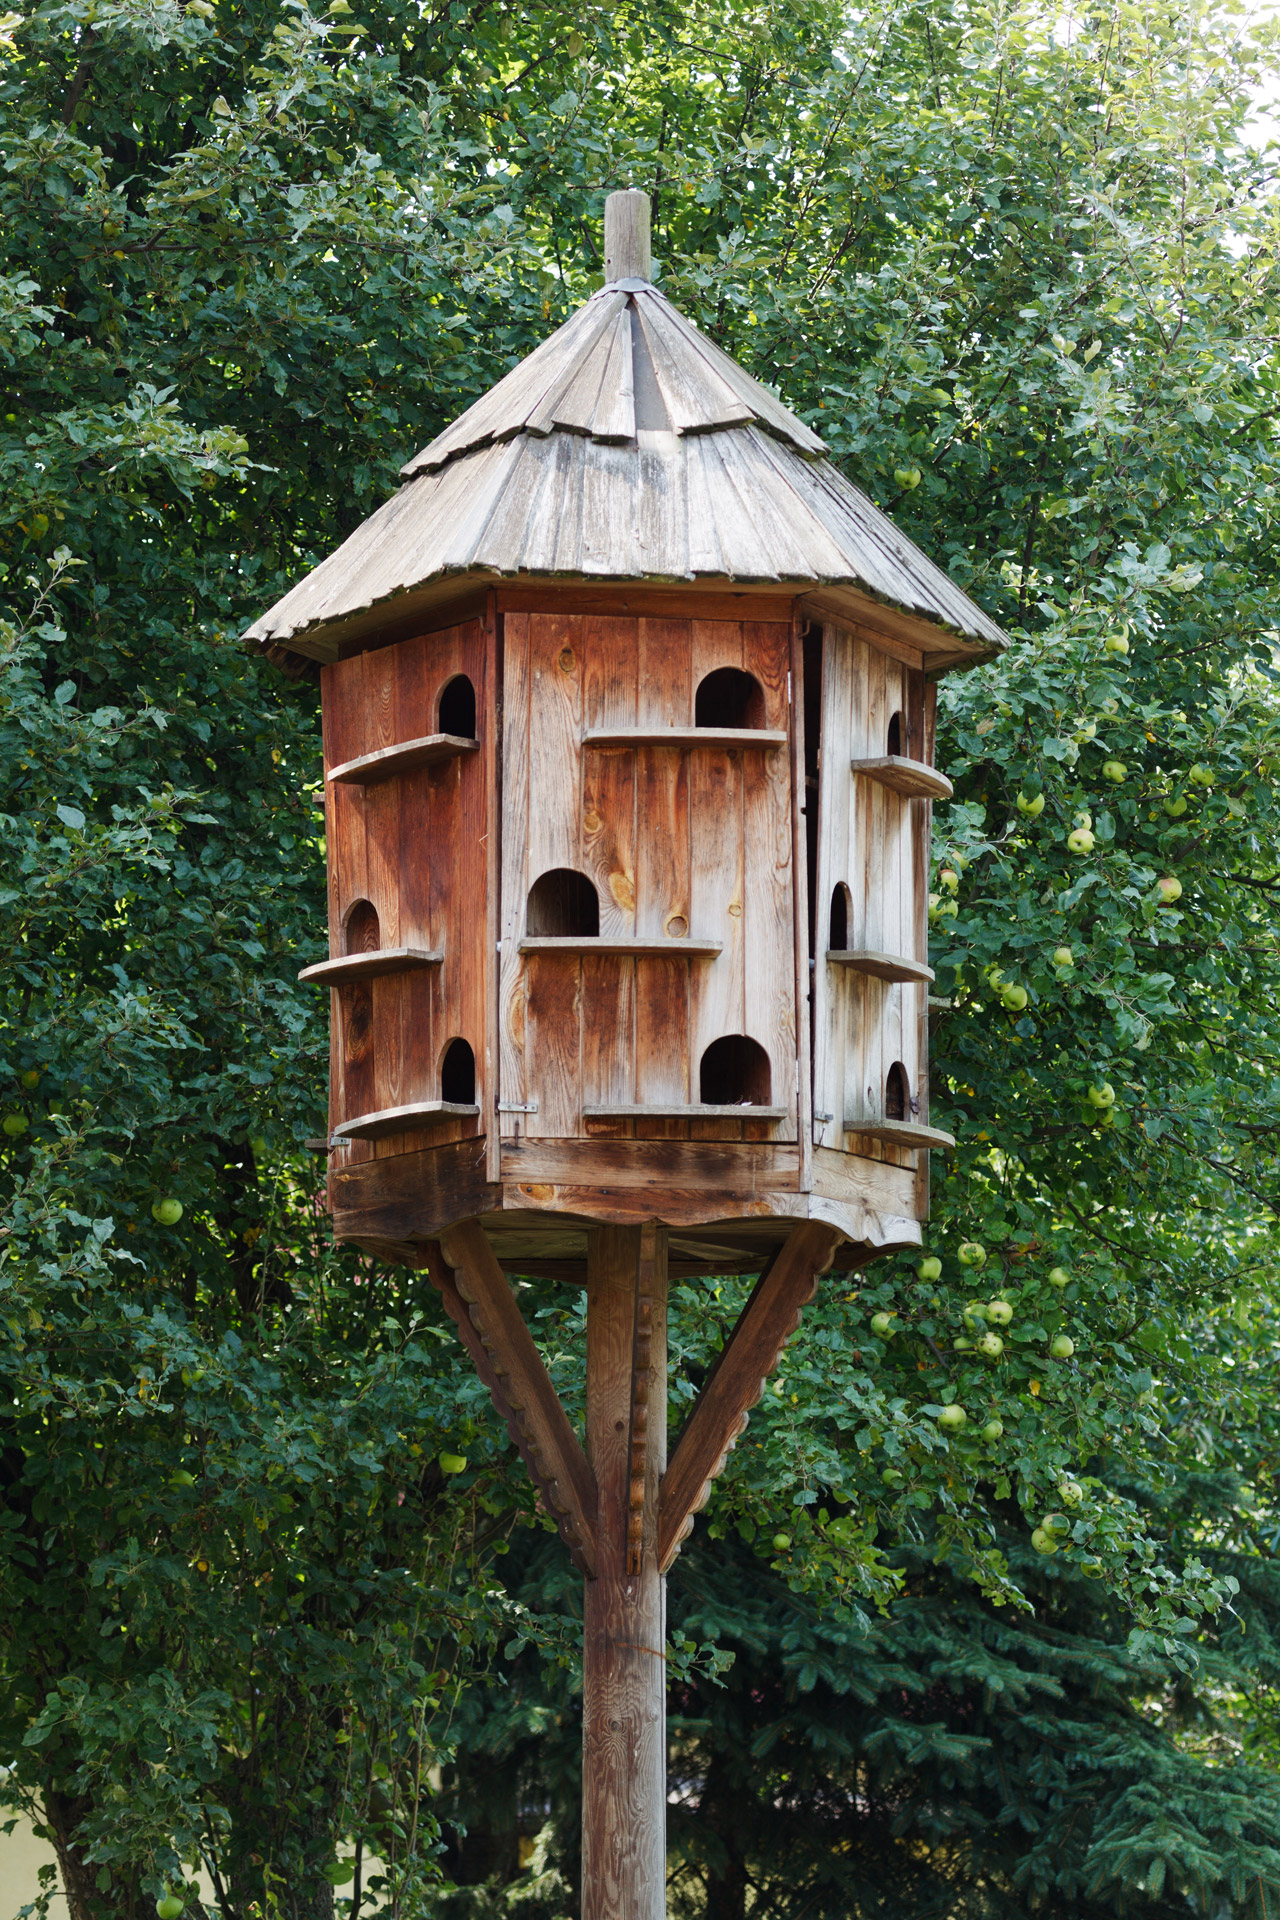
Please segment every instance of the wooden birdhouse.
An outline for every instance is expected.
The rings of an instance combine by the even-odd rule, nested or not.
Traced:
[[[625,192],[607,203],[605,284],[572,318],[404,467],[402,488],[250,631],[267,652],[321,663],[331,955],[302,976],[331,987],[330,1204],[338,1238],[430,1270],[588,1579],[586,1910],[596,1920],[658,1915],[659,1844],[622,1807],[638,1780],[661,1822],[652,1663],[658,1584],[820,1270],[845,1242],[844,1266],[920,1240],[931,1150],[950,1141],[929,1123],[927,906],[931,804],[952,790],[932,764],[936,677],[1000,647],[1000,630],[830,463],[818,435],[682,316],[650,280],[647,199]],[[665,1462],[665,1276],[760,1270],[766,1271],[668,1466]],[[587,1452],[559,1409],[503,1273],[555,1276],[589,1284]]]

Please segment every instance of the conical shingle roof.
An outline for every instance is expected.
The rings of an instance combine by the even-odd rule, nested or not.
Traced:
[[[856,615],[879,606],[909,617],[913,639],[946,664],[982,657],[1005,642],[1001,630],[828,460],[820,437],[698,330],[646,279],[621,279],[605,286],[539,347],[402,468],[401,489],[248,631],[248,640],[331,659],[339,637],[440,599],[442,590],[496,579],[714,583],[822,592],[823,603]]]

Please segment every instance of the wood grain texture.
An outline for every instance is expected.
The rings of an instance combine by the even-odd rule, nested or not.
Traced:
[[[313,965],[300,971],[298,981],[334,986],[441,964],[444,956],[441,950],[408,946],[392,947],[348,955]]]
[[[517,1410],[509,1396],[510,1374],[495,1358],[482,1330],[483,1312],[479,1318],[464,1283],[460,1284],[439,1243],[427,1246],[415,1264],[424,1264],[484,1386],[488,1389],[495,1409],[521,1456],[576,1565],[589,1580],[594,1577],[596,1561],[594,1546],[595,1515],[561,1510],[559,1481],[548,1479],[546,1450],[530,1439],[528,1413]],[[584,1520],[588,1523],[584,1540]]]
[[[502,819],[504,772],[502,763],[504,634],[496,609],[496,596],[490,590],[484,613],[484,676],[478,709],[482,714],[482,752],[486,894],[483,945],[475,986],[482,996],[484,1048],[480,1093],[486,1141],[486,1176],[494,1183],[500,1179],[501,1136],[499,1119],[501,1039],[500,1026],[501,987]]]
[[[354,1139],[375,1140],[406,1133],[426,1127],[436,1127],[443,1121],[459,1118],[469,1118],[478,1114],[479,1107],[472,1103],[432,1101],[401,1106],[356,1116],[343,1122],[335,1131],[333,1138],[335,1143]]]
[[[664,1573],[674,1560],[729,1453],[746,1426],[785,1345],[800,1324],[802,1308],[815,1294],[819,1275],[831,1265],[841,1235],[823,1223],[797,1226],[763,1272],[681,1431],[660,1490],[657,1559]]]
[[[620,748],[648,745],[683,751],[760,748],[774,750],[786,746],[788,736],[784,729],[741,729],[698,727],[680,728],[601,727],[585,729],[584,744],[601,748]]]
[[[326,776],[328,782],[363,787],[373,786],[403,774],[478,750],[478,740],[454,735],[437,733],[386,746],[336,766]]]
[[[854,759],[850,770],[906,797],[939,800],[951,799],[954,791],[952,784],[946,776],[925,763],[894,755]]]
[[[666,1908],[665,1604],[656,1551],[657,1498],[666,1449],[666,1234],[650,1223],[630,1229],[598,1229],[588,1236],[587,1375],[587,1453],[599,1489],[597,1575],[584,1594],[582,1912],[593,1920],[664,1920]],[[638,1572],[628,1571],[629,1544],[638,1536]],[[633,1499],[640,1526],[632,1528]]]
[[[890,982],[931,982],[935,978],[933,970],[925,964],[901,955],[866,950],[828,949],[824,958],[829,966],[843,967]]]
[[[796,1119],[800,1158],[800,1188],[804,1193],[812,1190],[813,1100],[812,998],[814,969],[809,966],[811,921],[807,807],[820,807],[819,792],[808,793],[806,783],[808,752],[805,729],[806,701],[803,624],[798,613],[794,613],[790,630],[788,688],[791,715],[790,802],[792,833],[792,982],[794,997],[793,1037],[796,1051]]]
[[[489,1370],[518,1429],[520,1447],[542,1495],[578,1565],[592,1579],[598,1571],[597,1528],[597,1489],[595,1476],[565,1414],[509,1284],[480,1226],[473,1221],[453,1227],[439,1239],[444,1261],[455,1269],[455,1287],[466,1307]]]

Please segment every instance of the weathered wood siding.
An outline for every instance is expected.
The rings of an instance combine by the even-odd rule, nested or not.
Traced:
[[[764,729],[788,729],[788,623],[542,613],[506,613],[504,621],[504,736],[502,862],[501,1098],[509,1106],[538,1101],[536,1114],[504,1114],[504,1138],[632,1137],[797,1139],[794,951],[795,906],[789,759],[785,747],[693,748],[654,741],[624,746],[585,744],[587,728],[691,728],[697,685],[713,669],[731,665],[753,674],[765,691]],[[657,955],[520,953],[530,887],[555,867],[587,873],[598,893],[602,937],[715,940],[723,949],[715,958]],[[771,1070],[771,1103],[787,1109],[783,1122],[706,1119],[583,1120],[583,1103],[664,1105],[697,1102],[700,1058],[712,1040],[744,1033],[766,1050]]]
[[[413,945],[444,950],[442,965],[332,989],[330,1125],[379,1109],[440,1098],[440,1057],[451,1038],[464,1038],[476,1055],[477,1099],[483,1104],[485,1049],[485,927],[484,896],[486,808],[484,753],[471,752],[370,786],[332,785],[326,792],[331,956],[343,953],[344,927],[354,904],[367,899],[378,913],[380,946]],[[437,731],[439,695],[450,680],[464,672],[475,687],[479,728],[487,708],[485,627],[476,620],[329,664],[322,675],[325,771],[350,759]],[[433,1123],[431,1133],[397,1134],[340,1148],[334,1164],[349,1165],[475,1134],[480,1121],[454,1118]]]
[[[822,1147],[848,1149],[912,1166],[917,1156],[901,1148],[878,1145],[844,1128],[845,1117],[856,1115],[873,1123],[883,1118],[886,1077],[894,1061],[903,1064],[911,1097],[922,1099],[927,988],[923,983],[885,981],[827,961],[833,894],[841,883],[849,889],[847,948],[888,953],[927,963],[927,893],[930,803],[904,797],[866,775],[851,773],[850,762],[886,754],[892,717],[900,715],[898,753],[914,759],[931,759],[932,740],[926,733],[924,673],[836,625],[826,625],[823,637],[822,748],[816,900],[814,1110],[833,1117],[815,1125],[814,1138]]]

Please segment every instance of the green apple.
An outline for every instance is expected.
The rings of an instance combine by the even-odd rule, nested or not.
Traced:
[[[1051,957],[1055,966],[1059,968],[1072,968],[1074,964],[1073,950],[1068,946],[1060,946],[1055,948]]]
[[[1111,635],[1105,640],[1104,649],[1109,655],[1127,656],[1130,650],[1130,644],[1127,638],[1120,635]]]
[[[5,1135],[16,1139],[27,1130],[28,1122],[25,1115],[17,1112],[5,1115],[0,1125]]]
[[[994,1298],[987,1305],[986,1316],[993,1325],[1000,1326],[1007,1326],[1011,1323],[1013,1316],[1013,1308],[1010,1302],[1002,1298]]]
[[[1114,1087],[1108,1081],[1103,1083],[1091,1085],[1087,1092],[1087,1098],[1091,1106],[1100,1109],[1106,1109],[1114,1106],[1116,1098]]]
[[[938,877],[939,885],[947,892],[951,894],[957,893],[960,885],[960,878],[958,873],[954,868],[947,867],[940,870]]]
[[[438,1457],[438,1462],[442,1472],[448,1475],[463,1473],[467,1466],[467,1460],[465,1456],[450,1452],[441,1452]]]
[[[945,1432],[957,1432],[967,1424],[967,1412],[958,1404],[943,1406],[937,1417],[938,1424]]]
[[[1004,1431],[1002,1422],[997,1418],[991,1418],[980,1431],[980,1437],[985,1441],[993,1443],[1002,1437]]]
[[[934,1256],[927,1256],[919,1262],[916,1270],[919,1278],[923,1281],[933,1282],[941,1278],[942,1272],[942,1264],[940,1259]]]
[[[960,1264],[967,1268],[979,1268],[985,1265],[987,1258],[986,1249],[977,1241],[967,1241],[959,1247],[957,1256]]]
[[[153,1218],[163,1226],[174,1226],[182,1217],[184,1209],[182,1203],[173,1197],[166,1197],[154,1203],[151,1210]]]
[[[1028,994],[1026,989],[1016,984],[1009,984],[1002,988],[1000,997],[1003,1004],[1009,1011],[1020,1012],[1028,1005]]]
[[[962,1313],[966,1324],[973,1331],[973,1322],[981,1322],[987,1318],[986,1302],[973,1301],[965,1304]]]
[[[1103,1564],[1100,1559],[1090,1558],[1080,1561],[1080,1572],[1088,1578],[1100,1578],[1103,1573]]]
[[[870,1322],[872,1331],[880,1338],[890,1338],[895,1330],[894,1315],[886,1311],[880,1311],[873,1315]]]
[[[1038,1527],[1031,1533],[1031,1544],[1037,1552],[1046,1555],[1053,1555],[1058,1549],[1057,1542],[1053,1535],[1042,1527]]]
[[[1206,788],[1211,788],[1214,783],[1214,775],[1211,769],[1203,763],[1196,763],[1189,768],[1187,776],[1190,783]]]
[[[1049,1271],[1048,1278],[1050,1284],[1058,1288],[1065,1288],[1070,1282],[1071,1275],[1063,1266],[1055,1266]]]
[[[904,1474],[899,1470],[888,1466],[881,1473],[881,1480],[884,1485],[891,1488],[901,1486],[904,1482]]]
[[[1042,793],[1030,796],[1020,791],[1016,797],[1015,804],[1018,811],[1028,818],[1038,818],[1045,808],[1045,798]]]
[[[21,1086],[28,1091],[34,1091],[39,1084],[40,1074],[37,1069],[29,1069],[21,1075]]]
[[[1083,721],[1078,724],[1075,738],[1078,743],[1087,743],[1095,738],[1097,731],[1097,723],[1093,721]]]
[[[159,1920],[179,1920],[184,1911],[184,1902],[177,1894],[170,1893],[163,1896],[157,1900],[155,1910]]]
[[[1095,837],[1090,829],[1085,827],[1077,827],[1070,832],[1067,837],[1067,847],[1072,853],[1081,855],[1091,853],[1095,846]]]
[[[973,1350],[973,1341],[963,1336],[958,1336],[953,1341],[953,1350],[963,1352]]]
[[[1127,778],[1127,769],[1123,763],[1114,759],[1110,759],[1103,763],[1102,772],[1105,779],[1114,784],[1121,784]]]
[[[1179,818],[1188,811],[1188,803],[1184,795],[1170,795],[1163,801],[1163,809],[1170,818]]]
[[[184,1469],[177,1469],[169,1477],[169,1483],[171,1487],[187,1487],[197,1485],[196,1476]]]
[[[1170,905],[1174,903],[1181,897],[1183,889],[1180,881],[1175,876],[1163,876],[1156,882],[1161,904]]]
[[[1042,1525],[1046,1531],[1057,1537],[1064,1537],[1070,1533],[1072,1524],[1067,1515],[1060,1513],[1050,1513],[1042,1520]]]
[[[788,1550],[792,1544],[790,1535],[780,1531],[772,1537],[772,1545],[774,1550],[780,1553]]]
[[[1073,827],[1088,830],[1092,829],[1093,823],[1091,812],[1084,810],[1078,810],[1073,817]]]
[[[977,1349],[987,1358],[996,1359],[1000,1357],[1004,1349],[1003,1339],[997,1334],[991,1331],[986,1331],[976,1342]]]
[[[922,475],[918,466],[913,466],[906,468],[894,468],[894,481],[901,489],[908,491],[915,490],[920,483]]]
[[[1050,1344],[1050,1355],[1057,1360],[1069,1360],[1075,1352],[1074,1342],[1069,1335],[1059,1334],[1053,1338]]]
[[[1084,1498],[1084,1490],[1078,1481],[1068,1478],[1060,1482],[1058,1489],[1060,1499],[1065,1507],[1074,1509],[1080,1506]]]

